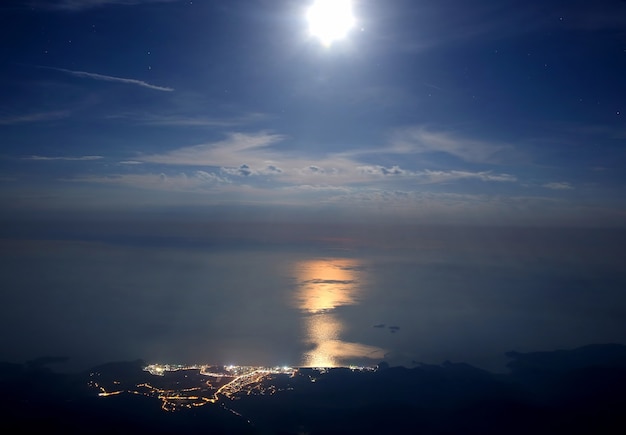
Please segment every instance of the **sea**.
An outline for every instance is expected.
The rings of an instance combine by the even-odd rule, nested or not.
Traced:
[[[526,352],[568,349],[594,343],[626,343],[626,257],[623,230],[494,228],[470,229],[422,228],[414,231],[379,235],[374,242],[347,237],[295,243],[248,243],[192,244],[168,241],[132,243],[117,240],[7,239],[0,242],[0,283],[3,301],[0,305],[0,361],[23,362],[42,357],[68,358],[57,369],[76,372],[104,362],[142,359],[147,363],[328,367],[385,363],[408,367],[461,361],[493,372],[505,372],[508,351]]]

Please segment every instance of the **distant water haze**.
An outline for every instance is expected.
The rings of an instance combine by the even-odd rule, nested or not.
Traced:
[[[3,289],[0,336],[1,360],[20,362],[43,356],[68,356],[67,370],[76,370],[107,361],[143,358],[148,362],[315,366],[388,363],[409,366],[419,363],[465,362],[496,371],[504,371],[505,351],[532,351],[571,348],[591,343],[626,342],[626,277],[623,230],[417,228],[409,232],[404,228],[372,231],[370,237],[360,237],[357,230],[323,234],[312,230],[311,243],[301,236],[272,243],[251,238],[245,243],[186,243],[180,240],[124,243],[107,237],[50,239],[5,238],[0,244],[0,285]]]

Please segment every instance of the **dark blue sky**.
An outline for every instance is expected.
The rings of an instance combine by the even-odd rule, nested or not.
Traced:
[[[116,0],[8,1],[0,6],[0,204],[5,213],[114,213],[121,210],[201,210],[261,207],[270,215],[294,208],[313,215],[365,219],[405,219],[422,222],[474,222],[620,225],[625,221],[626,176],[626,2],[618,0],[579,1],[453,0],[354,0],[355,26],[345,38],[325,47],[309,35],[305,16],[311,1],[279,0],[180,1]]]

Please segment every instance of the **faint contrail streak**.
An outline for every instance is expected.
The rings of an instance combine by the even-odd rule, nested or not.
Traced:
[[[100,74],[81,71],[77,71],[60,68],[48,67],[42,66],[38,68],[43,68],[63,72],[77,77],[90,78],[96,80],[131,84],[159,91],[170,92],[174,91],[173,88],[154,85],[141,80],[111,76]]]

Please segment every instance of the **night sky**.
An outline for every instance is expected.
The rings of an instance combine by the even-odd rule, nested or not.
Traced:
[[[22,361],[44,355],[77,357],[86,363],[142,358],[153,361],[290,364],[381,360],[400,365],[451,359],[502,370],[503,352],[544,350],[626,340],[626,1],[617,0],[431,0],[335,0],[319,24],[311,21],[313,0],[3,0],[0,6],[0,289],[0,360]],[[331,36],[315,31],[338,23],[339,15],[348,19]]]
[[[353,2],[354,25],[345,36],[330,43],[312,36],[306,17],[311,1],[278,0],[180,1],[157,0],[4,0],[0,9],[0,198],[3,216],[97,215],[138,212],[209,213],[213,211],[269,219],[278,215],[333,220],[487,223],[605,226],[623,225],[625,213],[626,67],[626,1],[549,0],[538,2],[508,0],[444,1],[406,0]]]

